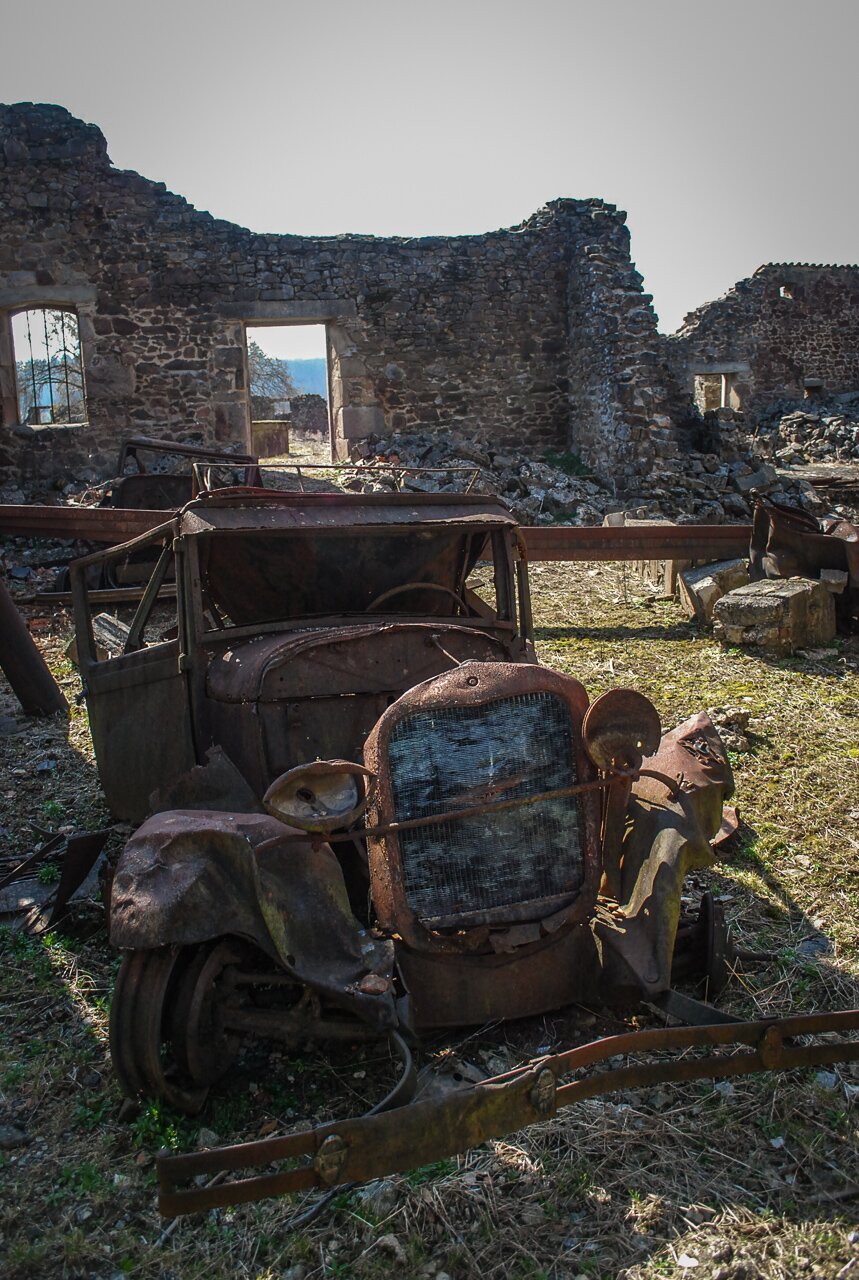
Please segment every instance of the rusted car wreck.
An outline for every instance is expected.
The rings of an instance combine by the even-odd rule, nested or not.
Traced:
[[[796,1037],[857,1030],[859,1010],[745,1024],[672,989],[676,978],[696,978],[711,998],[728,977],[726,931],[708,894],[692,917],[680,914],[686,871],[710,865],[733,779],[717,730],[703,713],[663,736],[655,708],[635,690],[616,689],[591,702],[580,682],[536,664],[525,559],[515,521],[502,502],[477,496],[301,494],[239,489],[203,494],[149,535],[77,563],[72,573],[80,663],[101,780],[115,813],[142,823],[121,854],[112,889],[110,938],[125,953],[111,1009],[111,1052],[122,1089],[196,1113],[248,1034],[299,1044],[309,1038],[388,1037],[402,1061],[400,1083],[368,1116],[239,1146],[159,1159],[160,1209],[170,1215],[316,1186],[331,1187],[423,1164],[542,1118],[576,1099],[644,1082],[720,1076],[856,1058],[857,1041],[796,1042]],[[410,1047],[423,1029],[479,1024],[553,1010],[581,998],[625,1005],[644,1000],[692,1025],[615,1036],[545,1059],[440,1100],[408,1104],[415,1083]],[[112,628],[114,650],[101,646],[87,598],[87,573],[142,553],[156,564],[132,620]],[[617,1055],[666,1051],[675,1057],[574,1076]],[[175,583],[176,617],[160,617],[166,583]],[[199,1176],[242,1171],[249,1176],[201,1188]]]

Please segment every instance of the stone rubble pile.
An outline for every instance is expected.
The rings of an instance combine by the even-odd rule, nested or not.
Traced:
[[[397,488],[417,492],[462,492],[472,478],[471,492],[501,495],[523,524],[600,525],[609,514],[625,513],[628,518],[718,524],[750,521],[752,513],[751,491],[762,492],[774,500],[821,514],[825,508],[850,517],[851,511],[823,503],[812,485],[802,477],[785,474],[785,465],[795,460],[772,450],[777,431],[761,426],[753,437],[742,416],[727,408],[711,414],[710,451],[693,450],[677,439],[669,424],[650,429],[654,454],[649,473],[619,499],[609,478],[586,473],[576,455],[514,450],[456,433],[412,432],[360,441],[357,458],[337,471],[313,472],[311,463],[302,460],[302,484],[294,483],[285,469],[275,487],[329,490],[335,486],[355,492],[390,492]],[[0,502],[56,502],[58,490],[65,501],[99,504],[114,482],[100,481],[95,471],[85,470],[67,483],[0,490]],[[149,473],[186,470],[187,462],[167,455],[146,460]],[[790,424],[816,416],[794,412],[772,420]],[[403,474],[402,468],[430,468],[422,475]],[[846,429],[839,426],[831,430],[839,439]],[[819,418],[821,432],[831,419]]]
[[[630,518],[716,524],[749,521],[752,512],[751,493],[755,489],[781,502],[817,510],[821,504],[813,488],[805,480],[780,477],[775,468],[751,450],[737,422],[723,423],[719,454],[691,451],[676,442],[668,431],[655,433],[657,453],[649,476],[621,501],[613,494],[609,482],[594,476],[570,474],[578,469],[575,455],[549,455],[542,459],[506,448],[493,451],[492,446],[455,435],[409,434],[362,442],[365,455],[339,475],[340,486],[364,493],[394,488],[396,466],[442,468],[441,473],[403,478],[402,488],[434,492],[462,492],[464,471],[459,473],[454,468],[478,468],[472,492],[500,494],[524,524],[600,525],[607,514],[625,512]]]
[[[819,462],[838,463],[859,463],[859,395],[837,410],[831,409],[815,411],[795,410],[772,417],[758,426],[755,438],[756,445],[761,454],[771,458],[781,467]]]

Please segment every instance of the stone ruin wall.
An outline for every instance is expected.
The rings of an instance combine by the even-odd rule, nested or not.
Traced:
[[[737,406],[753,418],[777,401],[798,402],[807,394],[820,398],[859,390],[859,266],[823,266],[804,264],[768,264],[758,269],[751,278],[739,282],[727,294],[689,314],[679,332],[662,340],[664,352],[678,382],[691,394],[695,376],[728,372]]]
[[[0,442],[0,487],[16,479],[61,480],[83,469],[109,476],[122,438],[133,432],[248,447],[249,421],[244,323],[289,322],[327,324],[335,454],[342,457],[360,439],[406,431],[457,431],[477,439],[534,451],[574,449],[619,488],[646,469],[667,434],[678,398],[659,346],[653,309],[630,260],[625,215],[599,200],[556,200],[514,230],[451,238],[387,239],[349,235],[321,238],[257,234],[202,213],[155,181],[111,167],[103,134],[58,106],[0,106],[0,392],[4,406]],[[89,419],[84,426],[22,427],[17,423],[9,316],[24,307],[72,306],[78,313]]]

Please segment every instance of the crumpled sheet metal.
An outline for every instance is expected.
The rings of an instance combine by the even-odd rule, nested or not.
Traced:
[[[851,590],[859,592],[859,526],[846,520],[831,517],[821,520],[802,510],[761,497],[756,500],[750,549],[750,578],[754,581],[766,578],[785,578],[796,576],[819,578],[822,569],[847,571]]]
[[[674,942],[681,909],[682,885],[687,872],[711,866],[716,859],[710,842],[721,828],[723,801],[733,793],[733,777],[724,747],[711,718],[702,711],[663,736],[658,751],[643,761],[643,766],[678,780],[678,790],[673,797],[665,783],[654,777],[640,777],[633,785],[622,852],[619,911],[601,903],[593,929],[603,948],[603,992],[608,998],[639,986],[646,995],[669,989]]]
[[[122,949],[153,948],[169,944],[192,945],[224,935],[237,935],[256,944],[296,979],[382,1031],[396,1024],[392,984],[393,944],[375,939],[360,927],[351,911],[340,865],[329,846],[287,840],[296,831],[268,815],[179,810],[155,815],[144,823],[126,845],[114,876],[111,906],[111,944]],[[371,973],[387,980],[388,991],[364,991],[360,985]]]

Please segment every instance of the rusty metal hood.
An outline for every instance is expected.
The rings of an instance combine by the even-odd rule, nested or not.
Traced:
[[[407,525],[411,527],[432,524],[495,527],[517,527],[517,520],[501,498],[470,494],[409,494],[291,493],[262,489],[233,489],[203,494],[185,507],[180,516],[180,530],[183,535],[223,531],[266,531]]]
[[[507,637],[507,644],[499,636],[474,626],[461,626],[442,620],[428,622],[385,623],[377,621],[362,625],[314,628],[263,637],[225,649],[212,660],[207,675],[207,693],[216,701],[241,703],[255,700],[260,696],[267,673],[317,649],[336,652],[336,669],[330,656],[328,691],[332,694],[340,691],[339,686],[345,680],[348,686],[343,692],[354,692],[355,673],[350,668],[349,649],[370,638],[375,642],[373,667],[380,671],[377,681],[367,666],[366,649],[362,646],[357,650],[362,680],[386,689],[404,682],[395,660],[403,658],[400,652],[386,654],[387,643],[408,636],[425,640],[429,666],[437,667],[439,651],[432,638],[441,636],[445,644],[459,638],[468,645],[461,658],[472,656],[476,643],[489,660],[495,650],[499,659],[506,657],[512,634]]]

